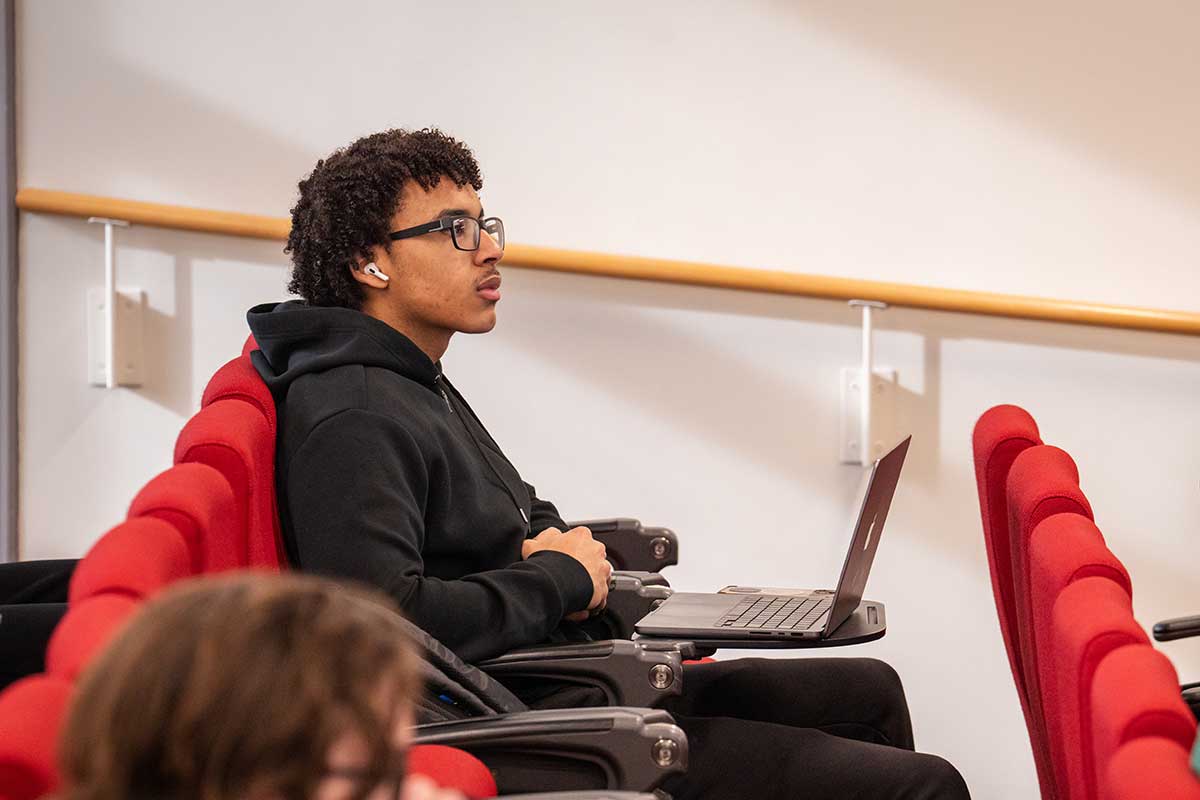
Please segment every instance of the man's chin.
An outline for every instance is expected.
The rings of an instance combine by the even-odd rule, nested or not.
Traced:
[[[497,316],[494,309],[488,313],[470,321],[463,326],[459,327],[459,331],[466,334],[482,334],[487,333],[494,329],[497,323]]]

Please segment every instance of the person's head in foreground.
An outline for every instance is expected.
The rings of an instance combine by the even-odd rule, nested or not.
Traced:
[[[410,739],[412,699],[419,688],[415,656],[396,609],[385,597],[311,577],[243,575],[191,580],[163,594],[135,616],[84,674],[68,717],[61,750],[65,800],[373,800],[400,796],[405,751]]]
[[[497,266],[504,250],[504,228],[499,218],[486,216],[478,193],[483,183],[476,160],[467,146],[435,129],[412,131],[394,129],[366,136],[324,158],[299,185],[299,198],[292,212],[292,227],[286,249],[295,264],[289,290],[301,296],[309,305],[358,309],[399,329],[435,361],[440,358],[454,332],[483,333],[494,328],[501,284]]]

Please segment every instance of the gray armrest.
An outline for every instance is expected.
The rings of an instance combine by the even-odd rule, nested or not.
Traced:
[[[506,800],[661,800],[661,796],[653,793],[624,792],[619,791],[578,791],[574,792],[559,792],[513,795],[505,795]]]
[[[660,527],[643,527],[639,520],[628,518],[608,518],[567,523],[570,527],[585,526],[591,530],[594,538],[606,545],[609,560],[617,570],[631,570],[657,572],[664,567],[677,564],[679,548],[677,535],[669,529]]]
[[[537,646],[519,649],[475,665],[502,683],[506,677],[543,678],[601,688],[605,692],[607,705],[654,708],[667,696],[682,694],[681,652],[675,646],[655,647],[627,640],[600,641]]]
[[[607,610],[613,618],[616,630],[614,637],[628,639],[632,637],[636,623],[653,610],[660,603],[672,594],[672,590],[663,578],[656,573],[638,572],[616,572],[613,576],[607,602]]]
[[[1153,626],[1153,636],[1156,641],[1171,641],[1183,638],[1188,638],[1200,634],[1200,616],[1190,616],[1160,621]]]
[[[666,711],[629,708],[585,708],[532,711],[417,726],[414,741],[419,744],[440,744],[460,748],[480,759],[495,775],[500,795],[541,790],[599,790],[654,791],[667,776],[686,771],[688,751],[686,736]]]

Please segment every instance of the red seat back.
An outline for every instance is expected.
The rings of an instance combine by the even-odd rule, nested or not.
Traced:
[[[72,606],[88,598],[104,594],[115,594],[140,600],[148,598],[169,584],[193,574],[193,560],[183,537],[175,527],[160,519],[148,518],[132,518],[118,525],[103,535],[82,558],[76,567],[70,581],[68,599]]]
[[[1102,770],[1098,797],[1102,800],[1200,800],[1200,782],[1190,768],[1188,749],[1169,738],[1145,737],[1135,739],[1122,746]]]
[[[34,675],[17,681],[0,693],[0,800],[33,800],[58,789],[57,752],[58,735],[66,714],[72,687],[64,678],[42,675]]]
[[[1043,706],[1052,736],[1049,741],[1060,798],[1093,798],[1096,792],[1092,729],[1093,725],[1092,689],[1096,670],[1109,653],[1126,645],[1147,643],[1146,634],[1133,618],[1130,598],[1126,588],[1105,577],[1085,577],[1071,583],[1060,592],[1051,612],[1050,633],[1054,648],[1040,656],[1039,666],[1045,691]]]
[[[1091,705],[1093,712],[1092,747],[1096,768],[1096,786],[1100,783],[1108,765],[1125,744],[1142,737],[1157,737],[1174,741],[1182,748],[1190,748],[1196,737],[1196,720],[1182,698],[1177,673],[1167,657],[1149,645],[1134,644],[1119,648],[1109,653],[1097,667],[1092,687]]]
[[[244,566],[248,563],[246,536],[230,484],[219,471],[204,463],[187,463],[174,466],[155,477],[134,498],[129,510],[129,518],[148,517],[160,519],[175,527],[183,537],[192,559],[192,572],[207,573]]]
[[[202,463],[218,470],[233,490],[239,529],[245,533],[245,547],[242,564],[262,568],[277,568],[281,562],[275,532],[273,470],[274,440],[262,415],[243,402],[236,400],[219,400],[203,408],[186,423],[178,438],[175,453],[175,463]]]
[[[217,370],[207,385],[202,397],[201,406],[205,407],[219,400],[234,399],[247,403],[257,410],[266,419],[273,439],[276,431],[276,410],[273,398],[267,386],[254,368],[248,355],[244,354],[230,361]]]

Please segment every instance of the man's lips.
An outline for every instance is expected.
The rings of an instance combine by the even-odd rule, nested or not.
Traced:
[[[477,293],[485,299],[494,302],[499,300],[501,296],[499,289],[501,284],[501,276],[497,273],[489,276],[479,283],[476,288]]]

